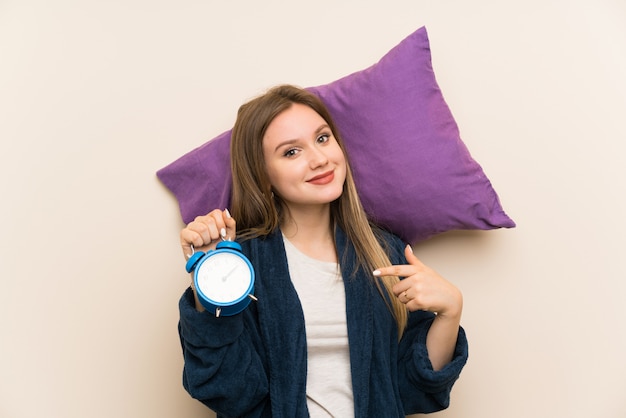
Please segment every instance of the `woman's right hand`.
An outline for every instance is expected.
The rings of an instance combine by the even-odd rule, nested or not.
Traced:
[[[236,223],[229,213],[228,209],[223,210],[215,209],[206,215],[197,217],[182,230],[180,234],[180,242],[186,260],[190,257],[194,251],[203,251],[214,250],[217,244],[224,239],[234,241],[236,237]]]

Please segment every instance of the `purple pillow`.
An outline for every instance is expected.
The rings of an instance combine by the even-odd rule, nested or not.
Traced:
[[[347,148],[357,186],[364,206],[371,219],[394,232],[409,243],[415,243],[439,233],[451,230],[510,228],[516,225],[504,212],[494,189],[480,166],[472,157],[460,138],[458,128],[437,84],[431,62],[430,48],[426,29],[422,27],[402,41],[373,66],[325,85],[309,88],[325,102],[334,119]],[[156,173],[158,177],[178,198],[183,221],[187,223],[215,208],[229,207],[232,182],[229,165],[230,130],[181,157]]]

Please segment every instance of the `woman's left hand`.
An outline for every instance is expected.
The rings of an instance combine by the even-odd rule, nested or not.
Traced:
[[[406,246],[405,255],[409,265],[396,265],[379,268],[373,274],[377,276],[393,275],[406,278],[394,285],[393,292],[410,311],[422,310],[436,313],[440,316],[444,316],[457,319],[461,316],[463,301],[462,295],[458,288],[449,282],[432,269],[423,264],[414,254],[410,245]]]

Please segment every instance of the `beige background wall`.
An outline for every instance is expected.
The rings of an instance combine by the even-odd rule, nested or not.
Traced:
[[[0,0],[0,416],[9,418],[140,417],[162,418],[214,416],[185,394],[180,383],[182,362],[177,333],[177,299],[187,284],[177,238],[181,223],[175,200],[157,180],[154,171],[231,126],[238,105],[274,83],[322,84],[370,65],[412,31],[425,24],[430,34],[435,71],[445,96],[459,124],[463,138],[494,184],[508,213],[519,223],[515,230],[450,233],[415,246],[422,259],[459,285],[465,293],[464,323],[471,339],[471,359],[453,393],[452,408],[435,416],[450,418],[554,417],[585,418],[626,416],[626,311],[625,227],[626,81],[626,4],[622,0],[432,1],[320,1],[312,2],[178,0],[51,1]]]

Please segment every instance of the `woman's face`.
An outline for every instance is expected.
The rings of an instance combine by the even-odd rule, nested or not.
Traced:
[[[269,178],[275,193],[279,195],[290,208],[327,204],[335,200],[341,195],[346,176],[346,163],[344,155],[325,120],[311,108],[305,105],[294,103],[291,107],[279,114],[269,125],[263,139],[264,157]]]

